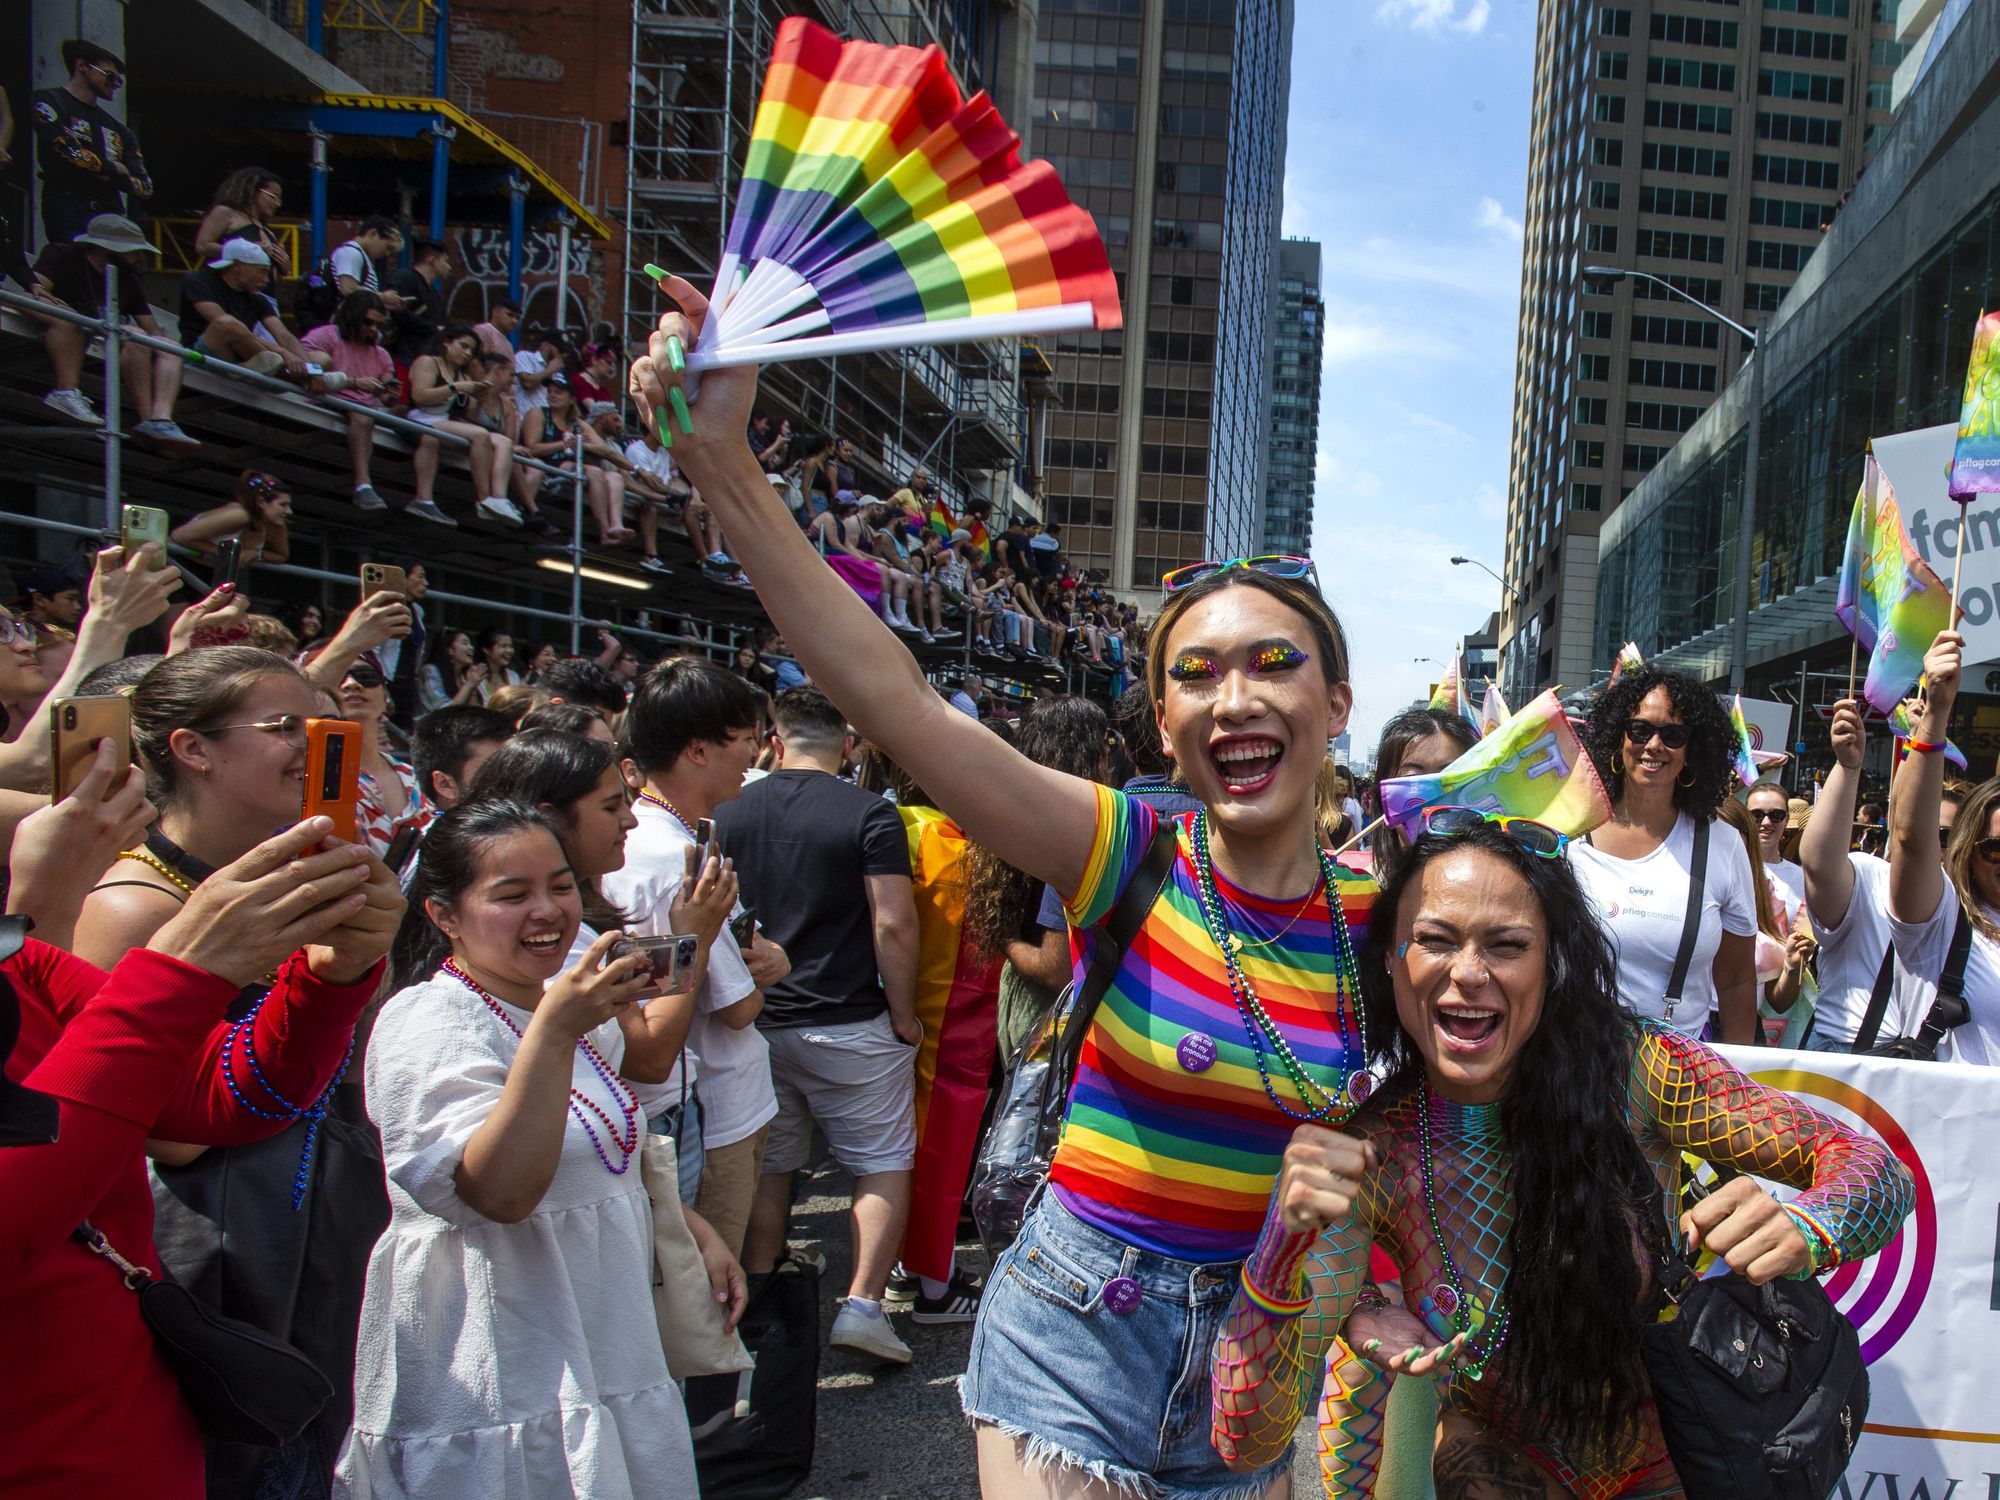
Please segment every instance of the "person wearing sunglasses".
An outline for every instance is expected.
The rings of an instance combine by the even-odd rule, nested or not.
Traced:
[[[381,856],[404,827],[414,827],[421,833],[437,815],[408,763],[388,754],[382,744],[382,729],[391,709],[386,679],[375,659],[366,653],[349,667],[338,689],[344,717],[361,726],[359,794],[357,804],[357,831],[361,841]]]
[[[1439,1495],[1679,1496],[1681,1485],[1666,1451],[1639,1346],[1658,1299],[1654,1271],[1670,1245],[1709,1249],[1754,1284],[1821,1273],[1875,1253],[1895,1235],[1915,1202],[1911,1174],[1883,1144],[1738,1071],[1708,1046],[1618,1004],[1614,949],[1560,833],[1527,820],[1439,807],[1379,896],[1361,959],[1365,1022],[1384,1078],[1344,1137],[1310,1124],[1298,1128],[1212,1358],[1216,1444],[1237,1472],[1254,1472],[1286,1448],[1309,1404],[1323,1391],[1321,1451],[1347,1440],[1341,1420],[1378,1397],[1390,1374],[1437,1377],[1440,1413],[1432,1466]],[[1687,1155],[1744,1172],[1683,1214],[1679,1197]],[[1406,1307],[1385,1301],[1368,1272],[1375,1246],[1401,1267]],[[1782,1207],[1754,1178],[1799,1190]]]
[[[1206,1387],[1185,1352],[1208,1347],[1219,1325],[1220,1294],[1257,1238],[1271,1182],[1297,1119],[1344,1122],[1365,1090],[1354,959],[1374,885],[1324,857],[1314,841],[1314,786],[1327,741],[1345,728],[1351,701],[1345,636],[1306,558],[1223,559],[1170,574],[1145,661],[1158,728],[1199,809],[1174,819],[1121,791],[1036,764],[939,697],[885,624],[818,559],[744,444],[757,380],[751,368],[707,370],[691,404],[679,370],[699,341],[707,303],[691,284],[671,276],[663,285],[675,302],[630,374],[644,421],[675,420],[675,459],[710,504],[767,611],[812,679],[860,734],[888,754],[976,844],[1064,896],[1081,975],[1108,935],[1103,924],[1147,864],[1159,895],[1133,892],[1140,920],[1088,1029],[1052,1169],[1017,1241],[996,1261],[981,1304],[960,1401],[974,1424],[984,1493],[1068,1498],[1120,1490],[1165,1497],[1262,1494],[1285,1482],[1282,1450],[1249,1481],[1230,1475],[1206,1438]]]
[[[1414,706],[1389,719],[1379,739],[1374,765],[1375,786],[1395,777],[1436,774],[1477,743],[1478,734],[1471,722],[1455,711]],[[1368,846],[1371,870],[1378,882],[1385,881],[1408,847],[1408,840],[1400,830],[1386,822],[1372,832]]]
[[[154,191],[135,132],[105,109],[125,80],[124,62],[115,54],[88,39],[72,38],[62,42],[61,55],[69,76],[64,84],[32,94],[29,111],[36,143],[45,242],[68,243],[84,231],[92,217],[107,213],[139,217]]]
[[[1947,1030],[1936,1057],[1971,1064],[2000,1066],[2000,777],[1980,783],[1951,817],[1946,814],[1943,748],[1960,685],[1964,640],[1956,631],[1938,634],[1923,663],[1929,688],[1906,744],[1907,756],[1898,771],[1889,809],[1889,924],[1898,966],[1936,987],[1944,983],[1948,958],[1961,923],[1970,928],[1969,947],[1956,991],[1970,1013],[1966,1021]],[[1906,1016],[1902,1035],[1914,1034],[1929,1012]],[[1948,826],[1941,867],[1934,838]],[[1894,1039],[1885,1026],[1878,1041]]]
[[[1748,852],[1732,832],[1712,828],[1721,804],[1735,790],[1734,736],[1728,717],[1711,690],[1679,673],[1648,666],[1626,672],[1599,697],[1590,715],[1584,739],[1611,796],[1613,817],[1571,850],[1579,874],[1616,949],[1618,993],[1625,1006],[1641,1017],[1660,1019],[1693,1036],[1713,1026],[1716,1040],[1749,1045],[1756,1026],[1755,893]],[[1690,924],[1689,894],[1698,851],[1703,845],[1701,906]]]

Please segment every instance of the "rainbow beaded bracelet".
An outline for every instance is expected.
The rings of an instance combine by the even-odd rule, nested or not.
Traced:
[[[1239,1274],[1239,1279],[1242,1290],[1252,1303],[1271,1317],[1279,1319],[1296,1318],[1313,1305],[1315,1298],[1309,1295],[1295,1302],[1277,1299],[1259,1289],[1250,1278],[1247,1263]]]

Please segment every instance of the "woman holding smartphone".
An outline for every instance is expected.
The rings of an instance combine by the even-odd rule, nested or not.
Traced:
[[[574,966],[568,959],[583,917],[578,880],[549,814],[515,801],[474,801],[443,814],[430,829],[394,954],[393,993],[377,1018],[366,1074],[371,1111],[381,1131],[394,1218],[369,1262],[353,1431],[340,1459],[335,1495],[520,1500],[581,1493],[682,1500],[697,1493],[692,1447],[680,1394],[668,1371],[651,1304],[652,1208],[637,1170],[645,1113],[622,1075],[645,1022],[634,1011],[651,978],[644,955],[612,956],[618,933],[602,933]],[[740,1317],[745,1287],[733,1259],[691,1218],[718,1300]]]
[[[479,515],[519,528],[525,519],[507,495],[511,475],[514,444],[510,437],[472,421],[467,413],[491,388],[479,363],[478,335],[468,326],[455,324],[442,330],[430,350],[416,359],[410,368],[410,420],[469,440],[468,460],[475,492],[482,496],[477,505]]]
[[[1201,811],[1174,820],[1116,790],[1033,763],[937,695],[902,646],[791,525],[744,440],[757,379],[754,369],[704,371],[698,406],[688,402],[680,373],[699,341],[708,304],[691,284],[669,277],[666,292],[686,311],[665,315],[630,380],[646,422],[676,419],[675,457],[714,510],[763,603],[806,671],[860,733],[895,759],[978,844],[1063,895],[1083,964],[1109,938],[1102,924],[1131,888],[1145,912],[1086,1035],[1053,1170],[1014,1244],[996,1261],[980,1311],[960,1398],[976,1429],[981,1488],[988,1497],[1099,1497],[1117,1491],[1188,1500],[1284,1494],[1290,1456],[1277,1453],[1252,1476],[1232,1475],[1209,1443],[1209,1378],[1202,1364],[1246,1255],[1255,1244],[1285,1148],[1302,1120],[1340,1128],[1367,1095],[1355,952],[1373,900],[1373,882],[1335,866],[1315,845],[1314,787],[1327,740],[1345,727],[1351,698],[1345,637],[1305,558],[1220,559],[1170,573],[1147,659],[1158,721]]]

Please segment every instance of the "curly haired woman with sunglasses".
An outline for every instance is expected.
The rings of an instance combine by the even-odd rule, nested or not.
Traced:
[[[1644,666],[1622,673],[1593,706],[1584,738],[1614,802],[1612,818],[1571,849],[1578,876],[1613,942],[1619,998],[1630,1012],[1699,1036],[1714,1022],[1714,1039],[1744,1045],[1753,1041],[1757,1005],[1755,885],[1747,850],[1731,829],[1710,838],[1719,807],[1734,789],[1735,734],[1714,693],[1680,673]],[[1703,878],[1702,899],[1690,933],[1688,905],[1698,851]]]
[[[1345,637],[1306,559],[1274,557],[1200,563],[1169,574],[1146,660],[1159,728],[1201,809],[1173,818],[1122,792],[1034,763],[936,694],[888,627],[813,553],[743,442],[757,380],[754,369],[709,370],[692,406],[679,375],[699,337],[707,303],[691,285],[670,277],[665,288],[688,314],[667,314],[631,377],[646,422],[673,423],[675,458],[713,507],[762,601],[807,672],[863,736],[883,749],[981,846],[1064,896],[1080,973],[1108,936],[1103,925],[1158,846],[1157,888],[1088,1028],[1050,1178],[988,1280],[960,1398],[975,1428],[982,1494],[992,1500],[1143,1496],[1150,1500],[1244,1500],[1288,1494],[1288,1436],[1248,1478],[1229,1472],[1209,1441],[1210,1397],[1205,1361],[1293,1129],[1303,1119],[1339,1128],[1367,1094],[1355,953],[1372,902],[1373,882],[1336,866],[1315,844],[1314,786],[1328,739],[1345,727],[1351,700]]]

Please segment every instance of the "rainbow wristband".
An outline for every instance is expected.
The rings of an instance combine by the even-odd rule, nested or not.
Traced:
[[[1274,1319],[1286,1320],[1296,1318],[1312,1306],[1315,1300],[1311,1295],[1294,1302],[1279,1300],[1260,1290],[1252,1281],[1246,1264],[1239,1275],[1240,1285],[1245,1296],[1258,1308]]]
[[[1792,1204],[1785,1204],[1782,1209],[1800,1229],[1808,1245],[1810,1260],[1808,1268],[1797,1275],[1797,1279],[1803,1279],[1838,1267],[1843,1259],[1837,1239],[1811,1213]]]
[[[1912,736],[1904,741],[1904,748],[1907,753],[1917,754],[1941,752],[1946,746],[1946,741],[1932,742],[1924,742]]]

